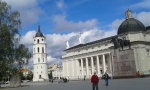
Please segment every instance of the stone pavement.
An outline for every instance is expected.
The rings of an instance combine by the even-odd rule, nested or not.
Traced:
[[[22,87],[15,88],[11,88],[6,85],[2,85],[2,89],[1,87],[0,90],[92,90],[92,86],[91,85],[90,80],[85,80],[87,81],[70,81],[67,83],[60,83],[56,82],[52,83],[48,82],[39,82],[34,83],[32,82],[24,83],[23,82]],[[99,90],[150,90],[150,77],[146,77],[148,78],[140,78],[124,79],[113,79],[109,80],[109,86],[105,86],[105,84],[104,80],[100,80],[99,83]]]

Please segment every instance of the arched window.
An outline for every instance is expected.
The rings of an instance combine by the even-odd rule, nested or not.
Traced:
[[[42,53],[44,53],[44,47],[42,47]]]
[[[38,58],[38,62],[40,62],[40,58]]]
[[[38,48],[38,54],[39,52],[39,46]]]
[[[39,43],[39,39],[38,38],[37,43]]]

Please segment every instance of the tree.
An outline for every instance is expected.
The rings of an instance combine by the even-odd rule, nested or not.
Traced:
[[[19,33],[19,29],[21,29],[21,23],[20,16],[19,12],[11,10],[11,6],[1,0],[0,1],[0,76],[5,77],[5,76],[9,76],[14,74],[19,71],[17,70],[19,69],[24,65],[22,64],[27,64],[29,59],[31,58],[31,54],[28,49],[28,48],[24,47],[26,46],[22,44],[19,44],[20,35]]]

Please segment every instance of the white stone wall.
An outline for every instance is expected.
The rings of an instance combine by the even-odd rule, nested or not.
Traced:
[[[134,46],[134,50],[136,59],[136,65],[137,71],[141,71],[139,72],[146,74],[150,74],[150,66],[149,68],[150,64],[150,57],[146,51],[146,49],[149,49],[150,51],[150,47],[147,45],[143,45],[139,44],[139,45]]]
[[[50,79],[48,77],[47,60],[46,47],[46,45],[45,38],[43,37],[34,37],[33,52],[33,60],[34,70],[33,77],[33,81],[42,81]]]

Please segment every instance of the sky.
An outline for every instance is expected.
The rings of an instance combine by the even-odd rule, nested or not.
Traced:
[[[57,64],[62,65],[62,61],[61,59],[62,55],[65,55],[66,43],[68,40],[70,48],[71,47],[79,44],[79,40],[80,34],[78,33],[83,33],[81,34],[82,42],[83,44],[104,38],[112,36],[117,34],[118,27],[119,27],[122,22],[126,19],[125,13],[128,9],[132,10],[134,18],[139,20],[146,26],[150,26],[150,0],[1,0],[7,2],[11,7],[12,11],[19,11],[22,24],[21,27],[23,27],[19,31],[21,35],[20,43],[25,45],[29,48],[31,53],[33,53],[33,38],[35,35],[38,29],[38,24],[39,24],[41,28],[41,32],[43,33],[46,38],[47,46],[47,62],[49,67],[53,64]],[[28,66],[29,69],[33,69],[33,62],[32,57]]]

